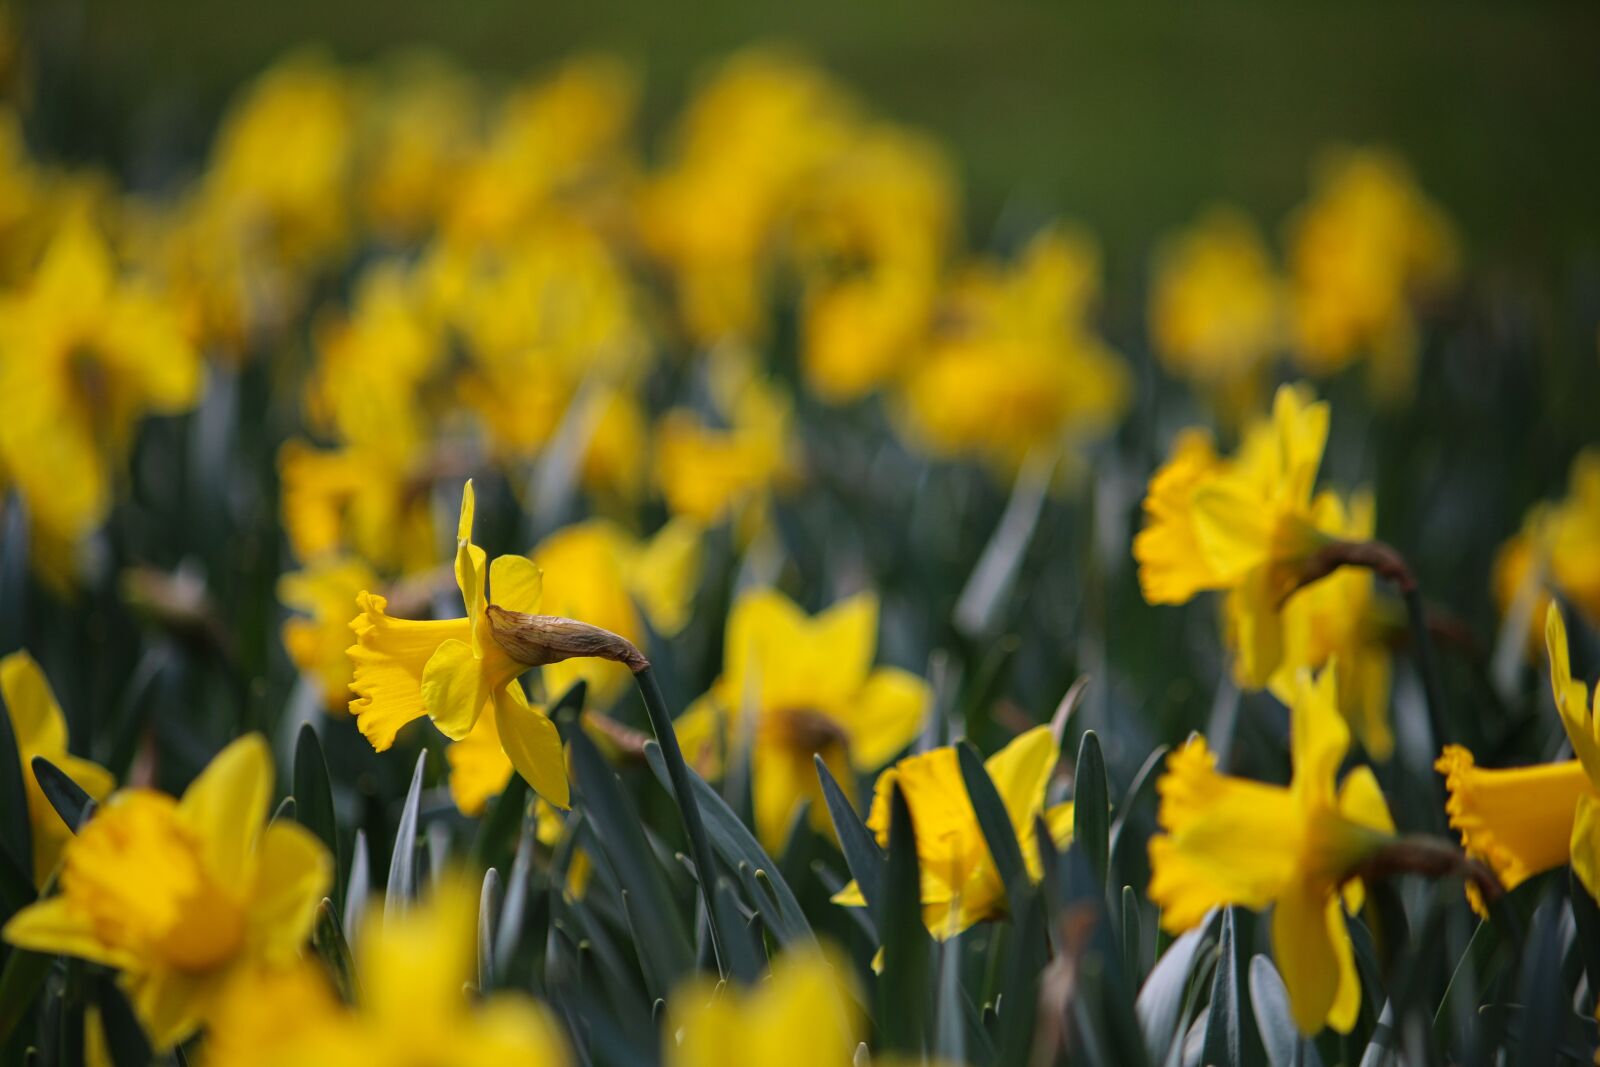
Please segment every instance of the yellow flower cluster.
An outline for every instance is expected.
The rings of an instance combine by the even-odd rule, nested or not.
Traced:
[[[1561,500],[1538,504],[1526,515],[1521,529],[1501,547],[1494,566],[1493,587],[1501,611],[1510,620],[1525,620],[1531,652],[1538,645],[1541,623],[1553,596],[1557,596],[1590,622],[1600,620],[1600,448],[1590,447],[1576,457],[1570,470],[1568,495]]]

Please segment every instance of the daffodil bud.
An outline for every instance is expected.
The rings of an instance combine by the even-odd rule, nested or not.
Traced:
[[[649,661],[631,642],[613,632],[579,621],[557,616],[526,614],[491,604],[486,608],[492,635],[503,650],[518,662],[530,667],[547,665],[574,658],[591,657],[620,662],[636,673],[650,667]]]

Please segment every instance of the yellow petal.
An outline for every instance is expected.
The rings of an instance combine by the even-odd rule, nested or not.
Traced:
[[[553,722],[541,711],[529,706],[518,684],[514,682],[495,693],[494,717],[498,733],[505,752],[512,764],[539,796],[558,808],[566,809],[570,802],[569,786],[560,736]]]
[[[1289,888],[1275,903],[1272,920],[1272,941],[1274,957],[1287,989],[1292,1017],[1300,1030],[1309,1036],[1323,1029],[1341,986],[1340,965],[1336,945],[1339,938],[1348,946],[1348,937],[1336,899],[1318,885],[1299,884]]]
[[[881,667],[871,672],[855,701],[837,721],[849,737],[851,761],[858,770],[866,771],[879,767],[906,748],[917,736],[932,700],[931,688],[923,679],[897,668]]]
[[[1193,499],[1195,490],[1213,475],[1219,463],[1209,435],[1197,430],[1181,434],[1173,446],[1170,458],[1150,480],[1144,503],[1145,525],[1134,539],[1133,554],[1139,565],[1139,582],[1144,599],[1150,604],[1180,604],[1188,601],[1199,591],[1218,588],[1222,583],[1210,568],[1197,542],[1194,524]]]
[[[0,659],[0,695],[4,698],[18,749],[27,760],[29,754],[41,754],[55,762],[67,746],[67,731],[64,717],[45,676],[30,654],[19,650]]]
[[[731,609],[726,629],[725,660],[721,682],[732,700],[740,702],[748,695],[760,700],[763,695],[787,688],[803,687],[804,671],[786,670],[786,661],[793,658],[796,651],[808,645],[809,621],[799,607],[776,590],[758,589],[742,594]]]
[[[492,696],[486,688],[482,662],[474,653],[473,646],[457,638],[441,642],[427,662],[422,673],[421,690],[422,702],[434,724],[450,739],[459,740],[468,735]]]
[[[1337,772],[1348,751],[1350,738],[1349,728],[1338,710],[1335,668],[1331,665],[1315,675],[1303,670],[1296,682],[1296,691],[1291,707],[1291,754],[1294,772],[1293,789],[1303,803],[1326,804],[1333,800]]]
[[[1600,782],[1600,723],[1588,704],[1587,686],[1571,676],[1567,630],[1558,606],[1552,600],[1546,614],[1546,637],[1554,698],[1564,726],[1578,760],[1582,762],[1592,781]]]
[[[1032,825],[1034,815],[1042,811],[1049,780],[1055,769],[1059,755],[1058,743],[1049,726],[1040,725],[1019,735],[985,761],[985,768],[992,780],[1016,828],[1021,831]]]
[[[464,484],[458,520],[457,539],[458,543],[471,541],[475,519],[475,491],[472,479],[468,478]]]
[[[469,620],[417,621],[393,619],[385,614],[386,599],[364,591],[356,600],[361,613],[350,623],[358,642],[347,651],[355,666],[351,687],[356,696],[350,703],[350,712],[356,716],[359,729],[378,752],[388,750],[402,726],[427,713],[421,686],[426,665],[442,643],[450,639],[461,643],[470,637],[472,628]]]
[[[648,616],[652,629],[663,637],[673,637],[687,624],[700,572],[703,528],[691,518],[681,516],[672,519],[633,553],[626,566],[626,581],[633,595]]]
[[[1592,897],[1600,901],[1600,796],[1592,792],[1586,792],[1578,797],[1570,842],[1570,860],[1572,869]]]
[[[705,694],[693,702],[686,711],[675,720],[674,727],[686,762],[708,781],[718,781],[723,775],[723,753],[728,741],[725,732],[725,716],[717,700],[710,694]]]
[[[198,834],[209,874],[222,886],[242,885],[250,871],[250,857],[266,816],[273,788],[273,765],[268,747],[262,735],[252,733],[238,739],[219,752],[188,788],[179,802],[179,816]]]
[[[754,820],[758,838],[770,853],[775,853],[782,847],[796,808],[803,797],[812,794],[811,784],[817,780],[814,764],[809,753],[801,755],[789,750],[773,746],[758,746],[752,753],[751,765],[752,777],[751,785]],[[840,785],[848,790],[850,786],[842,779]],[[853,777],[847,773],[845,779]]]
[[[188,974],[176,970],[162,969],[129,976],[126,980],[131,1003],[155,1051],[164,1052],[193,1034],[199,1027],[205,1004],[219,992],[210,976]]]
[[[98,936],[88,914],[71,906],[66,896],[54,896],[27,906],[13,915],[0,933],[8,944],[42,953],[66,955],[120,969],[138,965],[137,957],[123,949],[104,943]]]
[[[1234,587],[1228,590],[1223,607],[1227,644],[1234,657],[1234,676],[1241,688],[1252,690],[1264,687],[1281,665],[1283,654],[1283,623],[1269,569],[1264,565],[1245,574]]]
[[[1395,824],[1375,775],[1369,766],[1360,766],[1351,771],[1341,784],[1338,800],[1338,807],[1341,814],[1358,825],[1390,834],[1397,832]]]
[[[530,614],[538,614],[543,585],[542,571],[529,557],[506,555],[495,558],[490,566],[489,589],[494,604],[509,610]]]
[[[812,680],[823,692],[852,694],[859,690],[867,678],[876,650],[879,607],[876,595],[868,591],[856,594],[834,604],[811,620],[813,639],[816,647],[814,665],[820,672]]]
[[[514,769],[502,746],[494,715],[482,715],[467,737],[448,745],[445,753],[449,768],[449,790],[457,807],[464,815],[473,816],[481,814],[490,798],[503,791]]]
[[[1477,768],[1470,752],[1460,746],[1447,746],[1434,766],[1446,776],[1447,800],[1446,809],[1451,827],[1459,832],[1466,853],[1487,863],[1509,890],[1535,875],[1567,862],[1578,799],[1595,791],[1582,765],[1576,760],[1504,770]]]
[[[293,961],[309,935],[318,903],[327,893],[332,880],[333,860],[325,846],[313,833],[301,825],[281,819],[273,822],[263,833],[259,849],[258,871],[249,909],[249,927],[252,944],[272,963],[283,964]]]
[[[1273,509],[1255,486],[1239,476],[1221,475],[1197,489],[1193,501],[1195,540],[1210,570],[1222,583],[1232,584],[1251,571],[1270,563],[1273,544]]]

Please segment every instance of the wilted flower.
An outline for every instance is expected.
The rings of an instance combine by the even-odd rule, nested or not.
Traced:
[[[1591,447],[1579,453],[1570,469],[1568,496],[1558,501],[1538,504],[1526,515],[1521,529],[1498,550],[1493,573],[1495,595],[1503,614],[1527,612],[1530,656],[1540,640],[1540,624],[1554,593],[1590,621],[1600,621],[1600,448]]]
[[[457,741],[467,737],[490,706],[505,754],[538,794],[564,808],[570,796],[557,728],[543,713],[530,707],[517,679],[531,664],[508,655],[489,628],[490,589],[496,606],[529,613],[537,609],[542,583],[539,567],[524,556],[499,556],[488,566],[484,551],[470,541],[476,504],[471,481],[464,487],[459,521],[455,575],[467,612],[465,619],[415,622],[388,617],[385,598],[363,590],[355,599],[360,612],[350,624],[357,641],[348,651],[355,666],[350,707],[362,732],[379,752],[390,748],[400,727],[426,714],[445,735]]]
[[[937,939],[949,939],[981,921],[1006,915],[1008,907],[1005,888],[968,795],[955,748],[947,746],[901,759],[878,777],[867,824],[883,847],[889,845],[892,791],[898,788],[908,804],[915,828],[924,924]],[[1039,726],[1024,732],[986,760],[984,765],[1009,816],[1030,878],[1036,882],[1044,876],[1037,833],[1037,820],[1044,819],[1055,847],[1067,848],[1073,837],[1074,804],[1070,801],[1046,807],[1046,793],[1059,757],[1059,741],[1049,726]],[[863,907],[866,901],[853,881],[833,898],[836,903]]]
[[[79,957],[118,970],[143,1026],[158,1049],[167,1049],[190,1034],[210,1015],[220,990],[237,974],[262,965],[281,966],[293,963],[311,928],[315,906],[329,886],[333,864],[320,840],[300,825],[282,819],[266,824],[273,783],[272,762],[264,739],[251,734],[224,748],[178,800],[145,788],[115,792],[64,847],[58,894],[22,909],[4,926],[4,939],[20,948]]]
[[[1291,308],[1295,355],[1302,369],[1319,376],[1332,375],[1359,358],[1369,359],[1369,381],[1376,395],[1393,401],[1409,394],[1415,374],[1417,339],[1411,305],[1415,297],[1437,291],[1454,278],[1458,254],[1453,228],[1436,206],[1427,199],[1404,164],[1391,155],[1372,149],[1332,153],[1318,166],[1311,198],[1290,222]]]
[[[1197,925],[1214,906],[1237,905],[1260,911],[1271,907],[1273,954],[1288,990],[1292,1015],[1302,1032],[1313,1033],[1327,1025],[1344,1034],[1354,1025],[1360,1006],[1360,984],[1344,913],[1359,909],[1364,887],[1353,876],[1355,869],[1394,837],[1394,824],[1371,769],[1359,766],[1337,784],[1337,772],[1348,751],[1350,733],[1337,708],[1335,673],[1330,669],[1315,677],[1302,671],[1291,704],[1292,782],[1287,788],[1221,775],[1203,738],[1195,737],[1170,757],[1158,786],[1160,834],[1150,840],[1151,878],[1147,894],[1161,909],[1162,928],[1176,934]]]
[[[742,594],[729,614],[722,672],[712,688],[678,719],[677,729],[688,760],[710,776],[722,771],[724,756],[749,750],[756,831],[768,848],[778,848],[801,801],[809,797],[814,825],[828,826],[813,758],[820,754],[848,794],[857,773],[877,769],[909,744],[920,727],[932,697],[927,683],[902,669],[872,666],[877,639],[878,601],[872,594],[857,594],[810,618],[785,596],[771,589]]]
[[[477,1001],[466,992],[474,974],[476,898],[464,886],[447,878],[427,904],[387,918],[373,908],[356,944],[357,1003],[348,1008],[338,1003],[323,977],[308,967],[255,972],[232,984],[220,1000],[206,1045],[208,1063],[230,1067],[385,1067],[405,1063],[449,1065],[516,1064],[562,1067],[571,1061],[569,1047],[560,1027],[544,1007],[520,992],[496,992]]]
[[[0,467],[26,500],[36,528],[47,538],[71,545],[102,523],[111,506],[113,477],[125,462],[138,421],[146,415],[179,412],[195,404],[203,381],[200,362],[169,305],[145,287],[120,275],[107,245],[88,218],[78,215],[63,222],[31,280],[21,292],[5,297],[0,310]]]
[[[0,692],[20,759],[20,770],[26,793],[32,847],[32,873],[36,887],[44,886],[72,832],[43,793],[31,764],[35,757],[43,757],[73,780],[95,801],[103,800],[116,784],[112,774],[103,767],[68,752],[68,725],[43,672],[27,652],[15,652],[0,659]]]
[[[1576,758],[1555,763],[1500,770],[1478,768],[1470,751],[1459,745],[1446,746],[1435,767],[1446,777],[1450,826],[1458,831],[1467,854],[1488,864],[1508,891],[1539,873],[1569,862],[1591,895],[1600,900],[1600,725],[1600,708],[1590,706],[1587,686],[1571,676],[1567,630],[1559,608],[1552,602],[1546,610],[1545,628],[1554,700]],[[1474,905],[1482,912],[1482,900],[1469,888]]]

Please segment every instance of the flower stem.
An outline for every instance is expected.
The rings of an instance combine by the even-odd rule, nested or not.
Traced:
[[[707,917],[708,928],[719,973],[725,979],[727,975],[713,896],[714,863],[703,819],[674,728],[658,683],[649,664],[634,670],[634,677],[643,698],[652,729],[660,746],[685,829]]]

